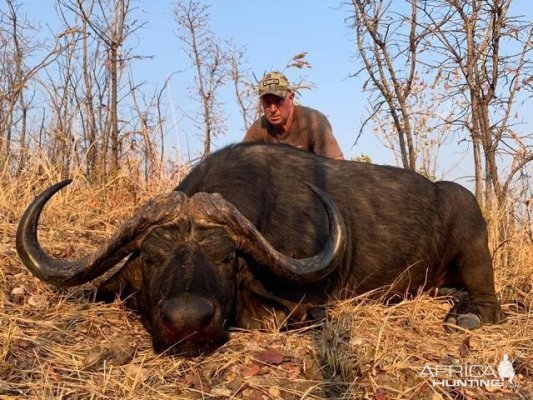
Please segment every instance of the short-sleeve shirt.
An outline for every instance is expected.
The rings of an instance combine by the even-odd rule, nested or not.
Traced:
[[[343,159],[343,154],[332,132],[331,126],[325,115],[317,110],[307,107],[294,105],[293,120],[289,130],[281,134],[279,134],[276,128],[268,121],[264,115],[254,122],[245,135],[243,142],[259,142],[273,144],[283,143],[327,157]]]

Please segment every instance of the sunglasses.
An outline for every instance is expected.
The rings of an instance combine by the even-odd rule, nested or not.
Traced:
[[[273,105],[277,107],[281,107],[287,97],[288,96],[282,97],[280,97],[272,95],[266,95],[261,98],[261,102],[262,106],[267,108]]]

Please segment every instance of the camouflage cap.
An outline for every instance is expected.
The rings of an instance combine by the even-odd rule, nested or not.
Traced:
[[[259,83],[259,98],[267,94],[271,94],[280,97],[284,97],[288,92],[292,91],[288,80],[282,73],[273,71],[265,74]]]

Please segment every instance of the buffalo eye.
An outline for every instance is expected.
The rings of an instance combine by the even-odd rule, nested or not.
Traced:
[[[218,234],[212,234],[211,236],[207,236],[199,243],[203,251],[212,263],[230,263],[233,261],[235,254],[235,248],[233,243],[226,235]]]
[[[231,252],[222,259],[222,263],[229,264],[233,263],[233,262],[235,258],[235,252]]]
[[[222,247],[218,247],[212,246],[214,247],[204,248],[204,251],[210,261],[216,264],[224,263],[229,264],[227,263],[232,263],[235,257],[235,253],[233,248]]]
[[[144,265],[149,266],[157,263],[156,259],[157,258],[150,255],[147,255],[143,254],[141,258]]]

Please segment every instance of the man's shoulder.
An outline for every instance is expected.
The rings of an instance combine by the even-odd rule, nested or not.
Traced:
[[[267,130],[270,124],[266,118],[265,115],[261,115],[253,122],[249,129],[260,130]]]
[[[318,115],[325,118],[325,115],[320,111],[311,107],[300,105],[295,105],[295,109],[296,109],[298,113],[305,114],[313,114]]]
[[[320,126],[331,127],[328,118],[320,111],[310,107],[300,105],[296,105],[295,108],[296,112],[295,113],[295,117],[304,125],[308,125],[318,127],[316,126]]]
[[[246,134],[245,139],[249,141],[254,140],[263,140],[267,136],[269,131],[268,126],[268,122],[264,116],[261,116],[257,119],[256,119],[248,129]]]

